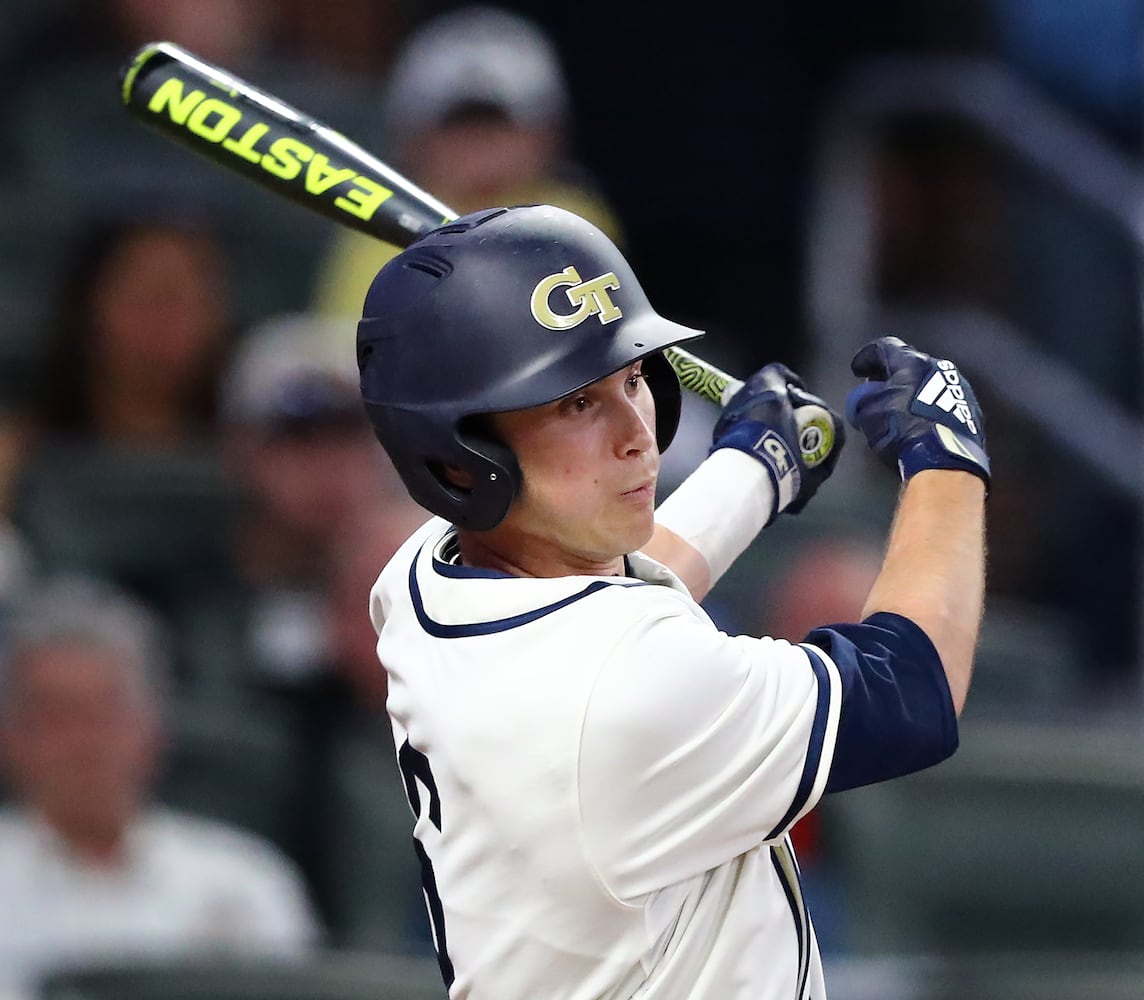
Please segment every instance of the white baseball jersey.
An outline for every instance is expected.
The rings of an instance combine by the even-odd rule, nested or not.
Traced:
[[[457,565],[456,537],[446,522],[435,518],[411,538],[382,572],[371,595],[371,616],[379,633],[378,654],[389,675],[388,709],[411,804],[428,908],[450,997],[481,1000],[824,1000],[820,955],[802,895],[787,830],[818,801],[825,785],[837,730],[841,687],[837,669],[825,652],[773,639],[729,636],[719,631],[671,572],[643,555],[630,556],[628,577],[521,578]]]

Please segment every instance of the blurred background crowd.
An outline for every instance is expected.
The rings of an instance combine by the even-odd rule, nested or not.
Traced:
[[[962,364],[984,404],[996,477],[989,505],[990,578],[979,665],[957,758],[928,775],[828,798],[795,832],[833,996],[890,998],[1144,996],[1143,390],[1144,0],[816,0],[468,5],[420,0],[2,0],[0,14],[3,152],[0,195],[0,998],[26,1000],[89,965],[251,956],[317,963],[342,954],[408,962],[393,996],[438,995],[421,977],[432,955],[365,600],[378,569],[421,518],[372,437],[357,396],[352,337],[366,287],[393,249],[310,215],[170,143],[128,116],[119,103],[118,71],[142,42],[173,40],[349,135],[459,212],[497,204],[551,202],[587,215],[622,246],[661,314],[708,331],[700,353],[735,373],[781,359],[840,409],[855,349],[886,332]],[[726,630],[800,638],[812,625],[855,618],[876,571],[897,485],[852,441],[833,479],[805,513],[772,526],[711,594],[707,609]],[[715,411],[688,398],[681,432],[664,465],[665,494],[704,457]],[[376,977],[330,966],[345,995],[383,997]],[[1088,968],[1112,978],[1092,993]]]

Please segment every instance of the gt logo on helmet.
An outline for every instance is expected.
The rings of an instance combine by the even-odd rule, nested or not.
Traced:
[[[601,324],[607,324],[622,317],[622,312],[607,292],[620,289],[620,283],[614,272],[609,272],[584,282],[574,266],[570,265],[562,271],[548,276],[538,283],[532,293],[530,303],[532,314],[538,323],[551,330],[566,330],[576,327],[592,315],[597,315]],[[552,292],[561,287],[566,288],[565,295],[575,310],[570,313],[561,313],[554,310],[549,301]]]

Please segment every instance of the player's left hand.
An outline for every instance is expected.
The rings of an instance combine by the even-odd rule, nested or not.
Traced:
[[[964,470],[978,476],[990,487],[990,463],[986,453],[983,415],[969,382],[953,362],[935,358],[912,347],[896,337],[882,337],[863,345],[850,364],[854,374],[868,379],[849,393],[846,405],[847,418],[853,426],[864,433],[872,450],[891,468],[897,468],[903,481],[922,469]]]
[[[763,464],[772,479],[776,500],[771,520],[780,512],[799,513],[833,471],[845,440],[845,428],[841,417],[820,398],[807,391],[804,380],[784,365],[773,362],[752,375],[725,407],[714,428],[712,451],[729,447],[744,451]]]

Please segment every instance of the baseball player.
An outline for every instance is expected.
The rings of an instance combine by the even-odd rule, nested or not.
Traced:
[[[398,758],[414,817],[414,842],[441,969],[451,997],[478,1000],[824,1000],[823,970],[788,831],[825,793],[887,779],[932,765],[954,752],[983,602],[983,505],[989,472],[979,408],[959,370],[888,337],[867,344],[851,364],[864,381],[848,399],[848,417],[904,482],[884,562],[860,622],[818,628],[801,643],[720,633],[696,601],[766,522],[805,505],[834,466],[802,464],[793,411],[801,405],[822,404],[783,366],[769,365],[751,378],[715,424],[712,454],[655,515],[657,465],[676,428],[681,395],[661,349],[699,334],[656,315],[617,249],[583,219],[555,208],[535,206],[473,213],[424,237],[380,270],[368,293],[357,337],[362,393],[371,421],[413,497],[436,515],[385,566],[370,596]],[[692,577],[691,590],[667,564]]]

